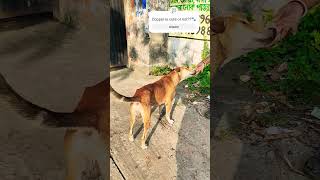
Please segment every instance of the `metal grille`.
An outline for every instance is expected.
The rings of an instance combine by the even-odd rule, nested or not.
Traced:
[[[111,50],[111,67],[113,67],[127,65],[128,61],[127,50],[126,29],[125,25],[124,4],[123,0],[112,0],[110,1],[111,9],[111,22],[110,26],[111,38],[111,46],[110,44]]]

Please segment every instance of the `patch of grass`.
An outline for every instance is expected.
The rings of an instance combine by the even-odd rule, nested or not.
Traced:
[[[169,65],[164,65],[166,66],[154,66],[151,68],[150,75],[159,76],[165,75],[171,72],[172,70]]]
[[[298,33],[293,36],[290,36],[270,49],[259,49],[244,56],[239,59],[249,62],[249,68],[253,79],[252,84],[256,89],[267,92],[268,91],[274,90],[283,92],[288,98],[288,99],[297,103],[312,103],[314,99],[319,99],[320,95],[320,7],[318,7],[309,12],[309,14],[303,18],[300,24]],[[282,74],[282,78],[277,81],[271,81],[267,73],[282,63],[288,63],[288,71]]]
[[[234,134],[231,129],[222,129],[224,130],[220,130],[219,135],[215,137],[218,139],[218,140],[223,141],[231,139],[232,135]]]
[[[62,23],[71,28],[76,28],[78,24],[77,23],[76,17],[76,13],[68,12],[66,12],[63,17]]]
[[[203,60],[208,57],[210,53],[210,49],[207,41],[205,41],[203,47],[201,54],[201,59]]]
[[[187,83],[190,90],[194,92],[199,92],[206,95],[210,94],[210,65],[208,65],[208,66],[204,68],[203,72],[202,72],[197,75],[192,77],[185,80]],[[201,55],[201,59],[203,60],[207,58],[210,54],[210,50],[209,45],[207,41],[205,41],[203,47]],[[193,68],[196,68],[194,67],[196,66],[192,65]]]
[[[210,65],[209,65],[204,68],[203,72],[202,72],[197,75],[192,77],[185,80],[187,82],[188,86],[191,91],[196,91],[206,95],[210,94]]]
[[[239,126],[233,126],[233,127],[222,129],[221,128],[217,134],[219,134],[215,137],[219,140],[222,141],[233,139],[231,138],[238,135],[236,134],[239,134],[241,131],[241,127]]]

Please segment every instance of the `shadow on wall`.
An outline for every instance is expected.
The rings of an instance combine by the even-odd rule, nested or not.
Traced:
[[[168,34],[162,34],[158,36],[162,36],[162,41],[150,44],[150,53],[149,57],[150,59],[150,63],[151,65],[159,63],[169,63],[175,66],[176,65],[175,62],[169,62],[168,44]]]
[[[131,42],[129,48],[129,58],[134,62],[141,61],[144,63],[143,61],[149,58],[145,56],[151,52],[147,52],[145,51],[149,51],[150,37],[148,32],[146,32],[146,24],[143,22],[139,23],[136,21],[135,21],[131,23],[128,28],[128,35],[130,36],[130,40],[129,41]]]
[[[189,42],[188,44],[185,45],[182,49],[183,54],[187,54],[191,51]],[[184,57],[186,58],[186,59],[184,64],[188,64],[188,65],[192,63],[193,61],[193,57],[189,56]]]

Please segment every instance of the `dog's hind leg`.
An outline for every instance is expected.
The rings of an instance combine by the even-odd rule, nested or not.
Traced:
[[[135,123],[136,117],[137,105],[135,103],[131,103],[130,106],[130,124],[129,135],[129,139],[130,141],[134,141],[133,132],[133,128]]]
[[[158,106],[159,114],[159,121],[161,119],[162,111],[162,105],[160,105]]]
[[[142,114],[144,126],[144,129],[143,134],[141,138],[141,147],[142,149],[146,149],[147,147],[146,143],[145,145],[146,137],[146,136],[148,132],[148,130],[150,127],[151,110],[149,105],[143,105],[142,110]]]

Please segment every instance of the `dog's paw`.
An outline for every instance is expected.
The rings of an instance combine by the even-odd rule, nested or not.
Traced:
[[[174,124],[174,120],[173,119],[169,119],[168,122],[171,126],[172,125]]]
[[[147,149],[149,147],[145,144],[142,144],[141,147],[143,149]]]
[[[130,136],[129,134],[129,141],[133,142],[134,140],[134,139],[133,135]]]

